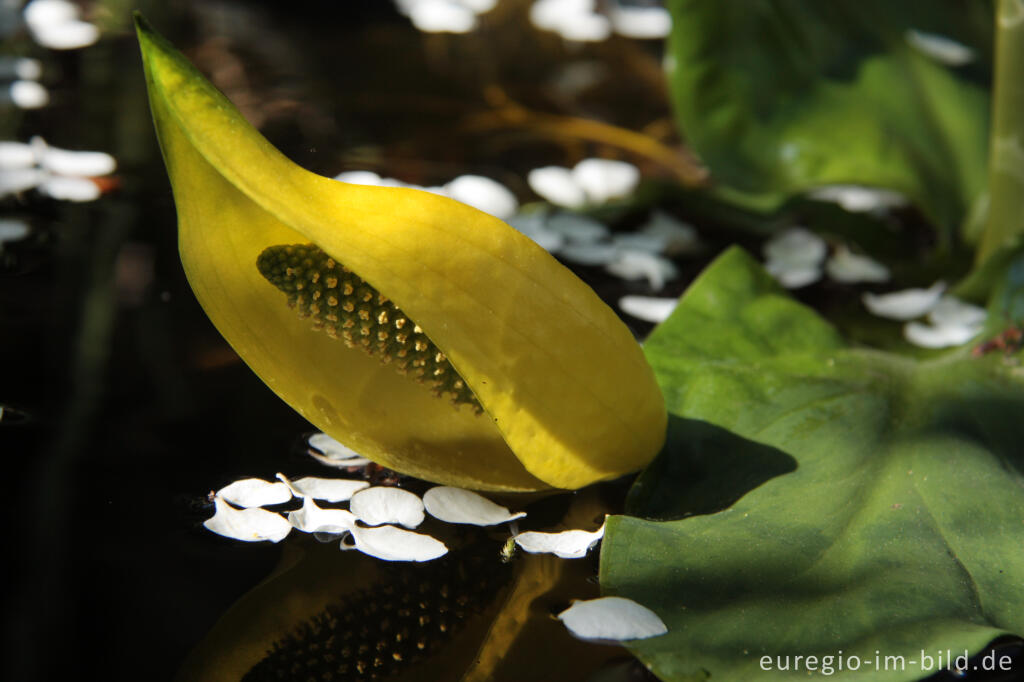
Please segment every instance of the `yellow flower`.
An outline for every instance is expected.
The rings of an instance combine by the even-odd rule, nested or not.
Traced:
[[[180,253],[189,282],[208,316],[239,355],[271,389],[317,427],[380,464],[423,479],[469,488],[512,491],[578,487],[636,470],[651,459],[663,443],[666,417],[662,398],[651,371],[630,332],[587,286],[531,241],[498,219],[458,202],[422,191],[346,184],[308,172],[286,159],[178,52],[139,17],[137,24],[154,120],[177,205]]]

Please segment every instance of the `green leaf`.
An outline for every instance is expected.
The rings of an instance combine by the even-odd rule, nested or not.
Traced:
[[[692,286],[673,315],[644,344],[673,414],[668,445],[631,491],[627,515],[610,519],[602,552],[602,585],[608,593],[629,597],[656,610],[670,628],[666,636],[631,643],[630,648],[662,679],[767,680],[790,679],[794,672],[762,671],[761,656],[793,656],[854,656],[873,661],[876,654],[906,657],[906,669],[834,672],[858,680],[914,680],[929,674],[918,663],[922,651],[975,652],[1003,633],[1024,633],[1024,552],[1024,379],[997,354],[976,358],[964,349],[927,362],[848,347],[815,312],[791,300],[743,250],[726,251]]]
[[[826,183],[856,183],[897,190],[909,196],[939,227],[957,226],[985,186],[988,124],[987,62],[991,49],[992,10],[989,2],[921,1],[894,3],[881,0],[759,0],[752,2],[723,2],[719,0],[675,0],[669,4],[674,22],[668,67],[677,119],[689,142],[709,166],[721,192],[748,205],[772,210],[788,197]],[[981,64],[951,69],[911,47],[905,38],[909,29],[948,36],[973,48]]]

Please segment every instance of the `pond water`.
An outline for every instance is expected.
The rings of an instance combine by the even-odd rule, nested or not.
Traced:
[[[39,110],[4,109],[0,139],[24,142],[38,135],[57,148],[104,151],[118,160],[100,198],[90,202],[59,201],[31,191],[2,198],[3,217],[26,221],[31,233],[0,250],[0,352],[3,358],[0,434],[12,500],[5,608],[3,679],[171,679],[196,646],[224,653],[242,646],[248,620],[236,621],[236,641],[217,630],[213,650],[207,633],[239,598],[244,613],[281,614],[280,623],[301,623],[334,604],[374,626],[377,610],[391,608],[397,586],[423,586],[434,598],[445,567],[455,576],[485,578],[485,585],[470,585],[472,621],[451,644],[440,641],[424,668],[390,666],[410,679],[455,679],[524,572],[545,584],[572,583],[516,617],[530,616],[535,631],[508,643],[510,659],[496,679],[522,679],[523,670],[548,671],[534,678],[587,679],[598,667],[630,660],[625,649],[576,643],[551,616],[573,597],[596,596],[596,558],[558,569],[541,557],[499,561],[507,530],[466,535],[469,549],[439,566],[385,564],[294,537],[281,545],[236,543],[208,532],[200,524],[213,513],[207,493],[241,477],[325,474],[304,448],[311,427],[263,385],[231,350],[202,313],[185,279],[177,253],[174,204],[154,136],[130,11],[138,8],[227,93],[276,145],[301,164],[327,175],[360,168],[428,186],[471,172],[488,175],[528,197],[524,176],[533,165],[570,162],[605,149],[602,145],[535,134],[501,119],[500,97],[551,110],[553,101],[574,114],[609,113],[621,127],[637,127],[668,116],[657,76],[658,48],[647,43],[577,49],[548,36],[526,45],[509,27],[526,30],[522,3],[466,38],[418,33],[387,1],[347,2],[344,12],[319,2],[85,2],[85,17],[103,29],[100,41],[81,50],[44,50],[8,20],[3,53],[39,59],[51,102]],[[293,571],[332,576],[319,585],[292,576],[271,586],[272,597],[254,598],[251,589],[304,551],[314,558]],[[611,297],[649,289],[582,266],[579,271]],[[544,501],[530,516],[557,522],[572,500]],[[591,80],[605,84],[566,95],[556,78]],[[581,57],[576,74],[558,72],[570,51]],[[648,80],[607,78],[606,70],[633,70]],[[609,512],[623,499],[622,485],[607,494]],[[678,278],[664,292],[678,295],[684,281]],[[650,326],[632,319],[639,334]],[[306,590],[306,601],[287,596]]]
[[[26,142],[37,136],[56,148],[107,152],[117,160],[117,171],[91,181],[101,195],[93,201],[62,201],[37,188],[0,195],[0,219],[28,226],[25,234],[0,243],[0,446],[11,493],[1,680],[330,679],[459,680],[542,680],[639,681],[652,678],[623,647],[576,641],[554,617],[573,600],[597,596],[597,552],[574,562],[538,555],[502,558],[508,527],[457,529],[431,521],[424,527],[454,548],[446,558],[422,564],[382,562],[297,532],[280,544],[234,542],[202,528],[213,512],[211,492],[243,477],[331,475],[308,454],[309,424],[265,387],[219,335],[196,302],[178,258],[175,207],[152,126],[131,12],[137,9],[195,63],[277,147],[298,163],[325,176],[360,170],[430,188],[471,173],[503,183],[524,204],[540,201],[528,179],[532,169],[598,157],[629,161],[645,179],[635,193],[587,212],[606,231],[595,242],[555,254],[614,308],[640,340],[654,327],[618,307],[626,294],[673,299],[726,244],[739,243],[758,253],[767,227],[747,225],[739,213],[717,213],[688,192],[705,178],[675,134],[664,84],[660,41],[614,38],[594,43],[571,42],[529,25],[530,0],[504,0],[467,35],[421,33],[388,0],[326,2],[99,0],[80,3],[84,18],[100,28],[99,42],[78,50],[42,48],[20,24],[20,1],[0,0],[0,56],[38,59],[49,104],[28,110],[0,101],[0,140]],[[621,511],[629,478],[571,494],[500,500],[530,514],[521,529],[596,528],[603,514]],[[698,221],[700,246],[608,269],[600,251],[620,235],[643,232],[654,206],[676,221]],[[834,287],[798,293],[803,301],[838,311],[856,304],[858,294]],[[923,249],[919,216],[906,213],[901,232],[880,249]],[[420,494],[428,485],[400,477],[391,481]],[[819,204],[806,215],[837,217]],[[387,473],[358,471],[379,481]]]

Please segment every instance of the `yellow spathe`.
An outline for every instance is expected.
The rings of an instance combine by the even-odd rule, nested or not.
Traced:
[[[501,221],[454,200],[411,189],[349,185],[308,172],[285,158],[178,52],[139,17],[137,24],[153,115],[178,210],[180,255],[190,283],[206,313],[234,349],[271,389],[318,428],[384,466],[431,481],[476,489],[514,491],[578,487],[636,470],[648,462],[663,444],[666,417],[662,396],[638,345],[613,312],[583,283],[536,244]],[[256,270],[257,257],[267,246],[313,243],[394,302],[445,354],[486,411],[479,416],[468,406],[457,407],[389,366],[316,330],[286,305],[285,297]]]

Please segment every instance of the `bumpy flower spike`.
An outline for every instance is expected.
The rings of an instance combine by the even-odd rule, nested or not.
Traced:
[[[285,158],[178,52],[139,19],[137,24],[153,115],[178,211],[179,251],[189,283],[213,323],[238,354],[267,385],[322,432],[388,468],[442,484],[480,490],[519,491],[579,487],[636,470],[651,459],[664,441],[666,417],[661,393],[634,337],[594,292],[537,245],[499,219],[451,199],[407,188],[353,185],[310,173]]]

